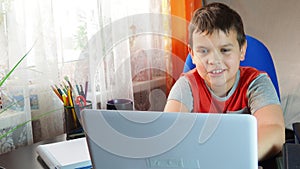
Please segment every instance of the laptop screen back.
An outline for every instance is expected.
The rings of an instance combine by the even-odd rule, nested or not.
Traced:
[[[81,112],[81,116],[87,140],[92,163],[95,168],[116,169],[122,168],[123,169],[177,169],[181,168],[196,169],[217,169],[221,168],[240,169],[257,169],[257,133],[256,120],[252,115],[232,114],[182,113],[173,113],[134,111],[106,110],[89,110],[87,109]]]

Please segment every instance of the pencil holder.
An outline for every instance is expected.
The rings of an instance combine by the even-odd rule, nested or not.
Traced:
[[[65,106],[64,109],[64,129],[67,136],[66,137],[67,140],[83,137],[85,136],[85,134],[80,122],[80,116],[78,116],[80,113],[80,111],[87,108],[90,109],[92,108],[92,103],[89,101],[88,100],[86,106],[80,106],[76,105],[75,107],[71,106]]]

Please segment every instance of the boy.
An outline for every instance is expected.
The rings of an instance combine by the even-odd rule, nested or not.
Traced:
[[[169,112],[186,112],[221,113],[245,113],[254,115],[256,117],[258,126],[258,155],[259,161],[263,160],[275,155],[280,152],[285,139],[285,129],[282,110],[281,111],[280,103],[273,85],[268,75],[253,68],[247,67],[240,67],[240,62],[244,59],[247,46],[242,20],[238,13],[222,3],[212,3],[194,12],[192,20],[189,26],[189,43],[188,48],[196,68],[185,74],[178,79],[172,88],[164,111]]]

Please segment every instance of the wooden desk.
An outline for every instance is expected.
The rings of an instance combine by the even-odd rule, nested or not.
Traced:
[[[66,136],[65,134],[57,136],[53,139],[51,139],[43,141],[27,146],[19,148],[8,153],[7,153],[0,155],[0,166],[5,168],[8,169],[22,169],[20,168],[29,169],[43,169],[48,168],[44,162],[40,159],[39,160],[38,155],[36,152],[36,148],[38,145],[56,142],[62,141],[66,140]]]
[[[36,152],[36,148],[38,145],[57,142],[66,140],[66,134],[65,134],[57,136],[53,139],[51,139],[43,141],[33,144],[29,146],[19,148],[8,153],[0,155],[0,169],[3,167],[6,169],[22,169],[20,168],[29,169],[46,169],[48,168],[44,162],[40,159],[39,160],[38,155]],[[263,166],[263,169],[273,169],[278,168],[275,158],[273,159],[267,160],[260,164]],[[294,145],[300,147],[299,143],[298,145]]]

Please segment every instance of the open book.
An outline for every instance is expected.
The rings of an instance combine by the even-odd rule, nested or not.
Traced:
[[[69,169],[80,168],[92,168],[92,166],[88,149],[87,145],[86,138],[78,138],[80,139],[76,139],[70,140],[54,143],[39,145],[36,150],[39,155],[48,166],[51,169]]]

